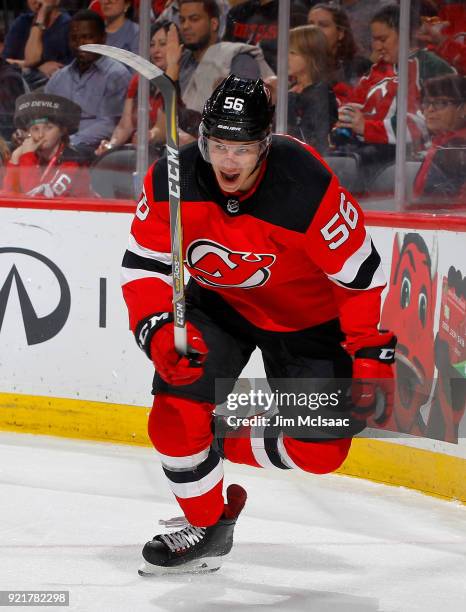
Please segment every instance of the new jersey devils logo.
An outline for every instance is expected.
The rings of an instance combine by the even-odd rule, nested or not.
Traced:
[[[258,287],[264,285],[270,277],[269,267],[275,262],[275,255],[267,254],[257,254],[249,252],[239,252],[233,251],[220,244],[204,239],[193,241],[188,247],[186,253],[186,263],[189,268],[190,274],[199,282],[214,287],[249,288]]]

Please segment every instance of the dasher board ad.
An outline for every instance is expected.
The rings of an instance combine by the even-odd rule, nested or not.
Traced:
[[[81,399],[144,406],[151,406],[152,364],[138,348],[128,327],[128,318],[120,287],[120,265],[127,243],[132,216],[128,214],[1,208],[0,213],[4,230],[0,250],[0,292],[1,392]],[[466,280],[465,233],[445,230],[423,230],[368,227],[381,256],[388,284],[383,295],[381,326],[394,331],[398,338],[396,369],[395,411],[385,429],[452,443],[457,442],[466,406]],[[265,378],[259,353],[255,352],[242,377]]]

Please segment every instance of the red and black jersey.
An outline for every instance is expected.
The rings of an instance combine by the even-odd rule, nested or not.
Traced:
[[[184,263],[192,278],[205,289],[215,292],[252,324],[261,329],[278,332],[289,332],[306,329],[339,317],[348,350],[352,352],[368,343],[373,344],[379,334],[380,295],[385,283],[380,258],[364,225],[363,213],[355,199],[339,185],[338,179],[312,148],[290,137],[274,136],[264,169],[255,187],[248,193],[241,196],[226,195],[219,189],[211,166],[203,160],[195,143],[181,150],[180,163]],[[129,311],[131,328],[153,313],[172,311],[172,281],[167,172],[167,160],[162,158],[148,171],[143,192],[132,226],[128,249],[124,257],[122,277],[124,295]]]
[[[364,139],[365,143],[388,144],[396,144],[397,99],[398,85],[398,77],[397,66],[380,60],[372,66],[368,74],[362,77],[350,96],[348,101],[360,104],[362,112],[365,116]],[[421,88],[424,81],[430,78],[447,74],[454,74],[455,70],[445,61],[436,55],[424,49],[420,49],[412,53],[408,60],[407,126],[407,135],[408,141],[414,144],[418,149],[423,148],[424,142],[427,138],[427,132],[424,118],[421,111]]]
[[[18,164],[8,162],[1,192],[2,195],[14,195],[25,194],[31,196],[40,196],[49,198],[60,197],[91,197],[89,169],[75,150],[66,147],[47,164],[43,164],[35,152],[29,152],[22,155]]]

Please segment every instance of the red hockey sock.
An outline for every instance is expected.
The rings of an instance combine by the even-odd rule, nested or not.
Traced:
[[[210,449],[213,436],[211,429],[211,414],[215,405],[166,394],[158,394],[155,399],[153,408],[150,414],[148,426],[149,435],[154,446],[160,454],[163,468],[171,488],[188,521],[195,526],[208,526],[216,523],[224,511],[222,461],[216,453]]]
[[[349,451],[352,440],[347,438],[341,439],[315,442],[307,441],[302,441],[290,438],[284,436],[283,440],[285,449],[295,464],[302,470],[318,474],[322,474],[335,471],[344,461]]]
[[[175,495],[176,499],[189,523],[195,526],[202,527],[206,527],[217,523],[224,512],[225,506],[223,494],[223,479],[210,490],[200,496],[187,498],[181,498]]]

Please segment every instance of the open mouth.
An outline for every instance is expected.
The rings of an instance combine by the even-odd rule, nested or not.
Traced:
[[[238,179],[240,175],[240,173],[228,173],[221,171],[220,170],[220,174],[221,176],[223,181],[227,184],[234,184]]]

